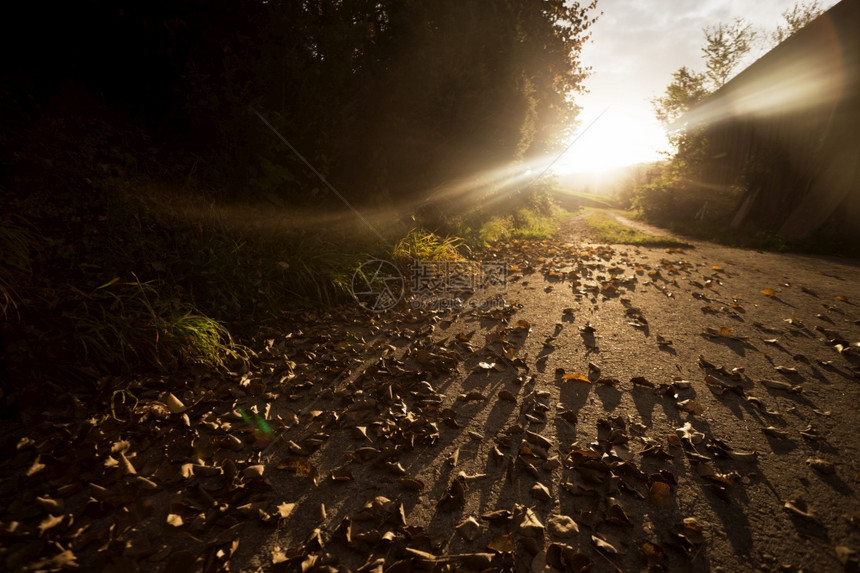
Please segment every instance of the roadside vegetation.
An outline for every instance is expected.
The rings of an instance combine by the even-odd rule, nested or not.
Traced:
[[[703,58],[704,70],[700,71],[684,66],[675,71],[664,93],[651,101],[657,118],[667,128],[671,151],[666,158],[648,170],[646,180],[633,182],[617,192],[620,207],[635,211],[635,217],[682,235],[738,247],[860,257],[860,250],[853,222],[837,213],[825,225],[809,236],[799,239],[789,239],[779,236],[766,221],[749,221],[733,227],[733,221],[742,198],[779,177],[781,159],[778,153],[760,149],[751,154],[740,174],[731,184],[717,185],[707,183],[722,169],[719,156],[705,129],[683,127],[685,114],[709,95],[725,84],[739,71],[741,63],[757,50],[766,50],[798,31],[823,12],[819,2],[799,2],[783,14],[784,23],[768,35],[740,19],[704,29]]]
[[[232,203],[200,190],[177,189],[142,178],[94,178],[93,191],[86,202],[52,202],[48,195],[13,199],[18,216],[0,222],[0,293],[6,395],[40,377],[92,391],[110,391],[99,382],[105,375],[125,377],[148,372],[167,372],[196,364],[235,371],[247,357],[252,337],[276,330],[290,312],[326,308],[352,302],[351,279],[356,269],[369,258],[391,259],[406,271],[413,260],[465,260],[473,249],[504,238],[546,238],[553,234],[565,213],[538,190],[515,195],[494,210],[472,213],[468,221],[454,213],[431,227],[427,221],[411,220],[412,228],[396,218],[380,229],[389,244],[376,240],[350,212],[342,222],[321,227],[302,223],[302,215],[264,201],[253,205]]]
[[[1,403],[24,386],[38,393],[41,379],[59,381],[68,386],[102,390],[104,377],[171,371],[194,363],[216,368],[240,369],[248,339],[278,329],[292,312],[331,307],[350,301],[351,274],[366,259],[452,259],[469,255],[469,249],[504,237],[548,237],[557,225],[556,208],[541,189],[482,182],[467,206],[442,202],[440,188],[541,157],[557,149],[579,114],[573,96],[583,92],[589,71],[577,57],[598,15],[596,3],[499,5],[488,11],[454,0],[426,3],[383,0],[369,7],[361,3],[259,3],[242,12],[203,10],[189,2],[141,6],[123,1],[110,10],[94,2],[54,13],[50,21],[28,4],[14,7],[20,57],[0,71],[0,189],[5,207],[0,219],[0,315],[3,341]],[[343,206],[344,199],[363,212],[376,213],[373,232]]]
[[[591,210],[585,214],[584,220],[589,230],[598,241],[616,244],[625,244],[645,246],[672,247],[686,246],[685,243],[669,237],[646,234],[631,228],[617,221],[609,212],[600,210]]]

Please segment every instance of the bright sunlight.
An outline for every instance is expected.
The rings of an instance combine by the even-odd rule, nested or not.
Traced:
[[[602,172],[614,168],[645,162],[657,161],[660,157],[659,152],[667,147],[666,137],[662,127],[654,120],[644,119],[640,116],[609,108],[601,117],[598,112],[591,115],[586,114],[581,123],[579,138],[555,164],[553,170],[559,174]]]

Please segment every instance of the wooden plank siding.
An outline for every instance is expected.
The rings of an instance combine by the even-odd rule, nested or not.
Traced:
[[[709,163],[704,168],[702,186],[731,196],[735,202],[731,217],[732,226],[753,226],[793,237],[805,236],[829,222],[860,226],[860,72],[860,0],[844,0],[765,55],[718,90],[705,98],[682,119],[687,129],[701,129],[708,140]]]

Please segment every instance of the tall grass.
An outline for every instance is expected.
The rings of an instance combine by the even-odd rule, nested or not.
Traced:
[[[391,254],[395,264],[402,269],[407,269],[415,261],[460,261],[464,260],[463,252],[468,253],[469,250],[463,238],[453,236],[441,237],[434,233],[419,229],[413,229],[396,243]]]
[[[174,368],[182,364],[197,363],[223,368],[226,358],[239,358],[243,351],[233,340],[226,328],[218,322],[197,312],[189,304],[174,300],[164,300],[153,283],[144,283],[134,277],[128,281],[112,280],[88,293],[75,289],[77,298],[63,316],[72,325],[74,345],[87,363],[114,369],[119,368],[126,370],[154,365],[163,370]]]
[[[36,236],[30,231],[21,226],[6,222],[0,222],[0,277],[0,318],[5,319],[10,318],[11,314],[16,313],[22,300],[22,284],[29,276],[31,272],[31,251],[36,241]]]

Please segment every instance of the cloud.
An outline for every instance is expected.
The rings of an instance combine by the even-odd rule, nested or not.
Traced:
[[[704,27],[730,22],[737,17],[742,17],[755,26],[768,32],[782,21],[781,13],[792,7],[794,0],[648,0],[601,0],[597,7],[604,12],[592,30],[592,40],[583,47],[582,64],[592,67],[593,74],[585,83],[591,93],[577,98],[577,103],[583,107],[583,120],[587,121],[609,106],[654,135],[654,146],[660,148],[665,147],[665,141],[660,134],[648,100],[661,94],[671,80],[672,73],[683,65],[701,72],[704,68],[701,53]],[[837,1],[830,0],[822,3],[826,10]],[[743,67],[754,61],[752,56]],[[762,55],[763,47],[754,57]]]

